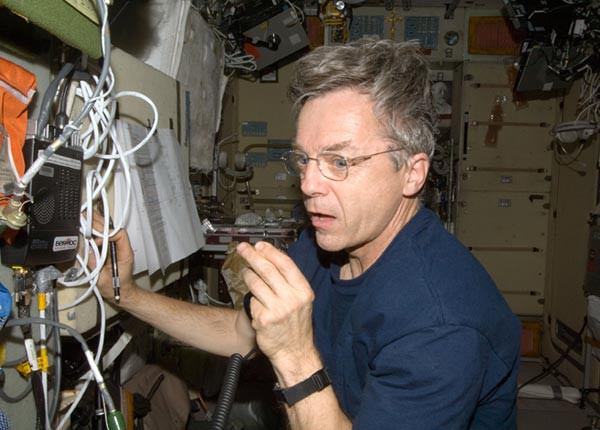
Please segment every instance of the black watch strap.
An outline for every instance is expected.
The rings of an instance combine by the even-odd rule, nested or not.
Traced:
[[[278,383],[275,386],[274,391],[276,399],[280,402],[285,403],[290,406],[307,397],[314,393],[322,390],[331,384],[331,380],[325,369],[322,368],[305,380],[289,388],[281,388]]]

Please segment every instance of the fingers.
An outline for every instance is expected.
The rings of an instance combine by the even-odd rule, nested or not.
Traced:
[[[127,232],[124,228],[118,229],[120,230],[115,231],[113,235],[108,237],[108,241],[116,243],[117,251],[119,257],[119,261],[127,260],[133,257],[133,251],[128,236]],[[93,230],[102,233],[105,227],[106,221],[102,215],[94,209],[92,219],[92,226]],[[104,236],[98,236],[94,238],[95,244],[99,247],[101,247],[104,241]],[[109,234],[112,233],[113,230],[109,230]],[[92,257],[93,259],[93,253],[91,253]]]
[[[274,292],[267,283],[270,282],[282,282],[281,275],[277,275],[275,268],[251,246],[247,243],[239,244],[236,250],[241,257],[245,260],[247,266],[240,273],[245,283],[253,294],[255,299],[267,307],[273,307],[277,298]]]
[[[103,233],[106,225],[106,221],[102,215],[98,211],[94,210],[92,218],[92,229],[100,234],[100,236],[95,236],[94,240],[97,246],[101,246],[103,239]],[[119,229],[116,233],[112,233],[114,230],[110,227],[108,231],[109,235],[108,240],[111,241],[117,241],[122,239],[122,233],[125,229]]]
[[[284,253],[268,242],[259,242],[253,247],[247,243],[242,243],[236,248],[237,252],[241,255],[257,274],[266,281],[281,281],[293,283],[296,280],[304,280],[303,276],[293,261]]]
[[[242,272],[242,277],[254,295],[256,299],[267,307],[274,307],[279,300],[292,301],[292,296],[304,295],[305,292],[313,293],[303,275],[291,259],[272,245],[265,242],[259,242],[253,247],[245,242],[237,246],[237,252],[245,259],[249,267]]]
[[[272,288],[270,288],[276,295],[278,290],[276,286],[281,284],[287,282],[273,254],[279,252],[269,245],[263,242],[259,242],[253,247],[246,243],[239,244],[236,249],[238,253],[245,261],[251,270],[243,270],[242,275],[248,285],[256,285],[258,280],[262,280]]]

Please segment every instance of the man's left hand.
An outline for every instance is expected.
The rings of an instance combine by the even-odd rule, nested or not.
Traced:
[[[308,282],[294,262],[286,255],[267,242],[259,242],[254,247],[247,243],[238,244],[237,250],[250,266],[242,271],[242,277],[254,296],[250,303],[253,327],[256,331],[257,345],[276,367],[286,367],[296,365],[306,356],[316,352],[313,340],[312,313],[313,291]]]

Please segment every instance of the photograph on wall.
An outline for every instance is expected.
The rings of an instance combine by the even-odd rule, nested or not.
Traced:
[[[444,81],[440,80],[432,83],[431,89],[434,101],[434,104],[437,110],[440,119],[450,119],[452,115],[452,81]]]

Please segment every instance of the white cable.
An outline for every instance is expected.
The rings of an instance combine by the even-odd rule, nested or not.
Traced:
[[[595,122],[598,118],[598,112],[600,105],[600,101],[598,97],[600,89],[600,74],[596,73],[589,66],[585,72],[582,85],[580,91],[577,108],[578,113],[577,120],[586,119],[593,119]]]
[[[206,297],[209,302],[213,304],[215,304],[221,306],[231,307],[233,305],[230,303],[225,303],[213,298],[207,294],[206,293]]]
[[[104,346],[106,322],[105,307],[104,302],[100,294],[96,288],[94,288],[94,293],[98,301],[101,315],[100,322],[101,325],[97,352],[93,360],[96,369],[102,355],[103,346]],[[63,426],[66,424],[73,412],[80,402],[93,378],[91,372],[85,380],[76,397],[69,409],[63,416],[55,430],[62,430]]]
[[[104,188],[112,172],[115,160],[118,159],[122,166],[126,182],[126,196],[124,206],[113,231],[107,237],[105,233],[91,232],[97,236],[105,238],[113,236],[122,226],[127,217],[130,205],[132,187],[129,166],[126,156],[138,150],[148,142],[157,125],[158,113],[153,102],[143,94],[128,91],[119,93],[113,99],[125,96],[133,96],[146,100],[155,112],[154,124],[145,139],[133,148],[124,152],[120,144],[114,127],[110,123],[109,132],[102,135],[110,134],[113,145],[112,154],[94,154],[100,161],[96,171],[88,175],[87,180],[86,194],[88,198],[82,207],[82,212],[88,212],[87,219],[90,219],[90,211],[94,200],[98,194],[104,192]],[[98,112],[99,106],[96,102],[94,113],[90,113],[91,121],[91,126],[83,136],[82,141],[85,149],[89,143],[90,128],[96,141],[103,140],[98,137],[100,133],[95,125],[103,123],[108,126],[107,120],[113,116],[105,112]],[[85,278],[74,281],[67,281],[63,278],[58,281],[65,286],[75,286],[90,282],[92,278],[96,276],[106,259],[107,250],[104,246],[99,257],[95,251],[98,266],[96,270],[88,274]],[[91,224],[85,222],[86,217],[82,217],[82,232],[84,239],[90,239]],[[91,292],[91,287],[83,295],[70,304],[62,306],[66,308],[70,308],[88,297]],[[100,174],[100,166],[104,159],[110,160],[103,175]],[[81,87],[81,94],[84,98],[91,92],[84,83]],[[80,256],[77,261],[80,265],[87,264],[87,257],[83,261]],[[107,199],[104,195],[102,199],[104,208],[108,207]],[[88,242],[88,246],[94,251],[96,245]],[[104,216],[108,220],[109,213],[105,211]],[[95,144],[94,149],[98,148],[99,144]],[[79,270],[79,277],[83,272]]]
[[[91,246],[96,258],[96,266],[93,271],[86,275],[83,279],[79,279],[74,281],[68,281],[64,279],[64,277],[58,280],[61,284],[68,287],[72,287],[95,281],[106,260],[108,252],[108,222],[105,221],[102,235],[103,241],[99,257],[97,253],[98,249],[92,238],[88,239],[84,239],[86,243],[84,245]],[[103,207],[103,216],[105,220],[109,220],[108,201],[107,191],[103,188],[101,192]],[[81,296],[76,302],[80,303]],[[94,175],[98,172],[90,172]],[[85,221],[91,223],[91,219]]]
[[[190,293],[191,299],[191,303],[196,303],[195,294],[191,285],[189,284],[188,283],[188,288]]]
[[[220,169],[216,169],[217,175],[217,181],[218,183],[224,190],[225,191],[229,192],[234,190],[236,186],[236,178],[234,177],[231,181],[229,185],[225,184],[222,180],[222,174]]]
[[[145,138],[139,143],[135,146],[129,149],[121,154],[115,156],[106,154],[96,154],[97,158],[106,159],[117,158],[127,156],[132,154],[138,150],[143,146],[151,139],[157,128],[159,115],[156,106],[152,101],[152,100],[143,94],[133,91],[125,91],[117,93],[113,98],[117,99],[124,96],[130,96],[139,98],[147,102],[150,106],[154,114],[154,119],[152,125]]]
[[[287,25],[285,25],[289,27],[297,24],[301,24],[304,22],[305,16],[303,10],[298,6],[289,0],[285,0],[286,4],[288,4],[292,10],[292,12],[295,16],[295,20]]]
[[[84,102],[79,116],[65,127],[62,134],[34,162],[20,178],[8,142],[9,158],[17,186],[15,197],[21,198],[28,184],[46,162],[60,146],[66,143],[75,131],[81,131],[78,139],[84,153],[84,160],[98,159],[96,166],[86,174],[85,185],[86,198],[81,207],[80,228],[83,244],[76,258],[76,267],[69,271],[69,281],[64,276],[57,281],[65,287],[89,285],[83,294],[70,303],[59,307],[61,311],[79,305],[93,293],[99,302],[100,312],[100,339],[95,357],[87,356],[90,366],[97,381],[103,378],[97,367],[103,350],[106,324],[106,314],[103,300],[96,286],[99,274],[108,257],[108,238],[114,235],[125,223],[129,212],[132,190],[130,166],[127,157],[149,142],[158,125],[158,111],[152,100],[140,93],[133,91],[125,91],[113,94],[115,82],[114,74],[110,66],[110,49],[106,6],[103,0],[98,0],[102,22],[102,48],[105,64],[99,76],[93,76],[93,85],[81,80],[76,90],[74,84],[68,93],[67,106],[69,111],[74,104],[74,97],[80,98]],[[115,123],[117,100],[122,97],[136,97],[150,105],[154,115],[154,119],[147,136],[135,146],[125,151],[118,139]],[[109,202],[106,187],[113,175],[117,160],[124,174],[126,185],[125,201],[118,215],[114,231],[110,232],[106,221],[100,233],[92,228],[92,209],[98,199],[102,204],[104,220],[108,220],[110,215]],[[82,398],[91,381],[90,377],[82,381],[81,389],[66,414],[62,416],[57,429],[63,429]],[[92,252],[97,266],[92,270],[87,268]],[[97,237],[103,237],[102,245],[100,249],[93,240]],[[88,123],[84,131],[81,127],[85,119]],[[47,396],[47,383],[44,390]]]
[[[120,154],[119,162],[120,161],[125,178],[126,184],[126,189],[125,202],[117,222],[114,225],[114,232],[110,234],[112,236],[120,229],[123,227],[128,217],[131,201],[131,196],[133,188],[131,175],[128,158],[125,156],[117,136],[116,131],[112,130],[111,134],[115,150]]]
[[[255,71],[257,68],[255,57],[251,55],[244,54],[238,49],[232,54],[225,53],[225,63],[226,67],[237,69],[240,69],[248,71]]]
[[[18,180],[19,176],[19,175],[14,159],[12,152],[11,141],[9,133],[0,125],[0,133],[1,133],[5,136],[5,140],[4,142],[6,146],[6,149],[8,153],[8,157],[12,172],[15,180]]]
[[[15,186],[14,199],[20,199],[23,195],[28,185],[36,174],[40,171],[42,167],[55,151],[68,141],[73,132],[78,129],[92,107],[92,103],[88,103],[83,106],[79,115],[73,122],[66,126],[61,135],[50,144],[37,158],[22,176],[15,181]],[[110,46],[108,28],[108,13],[106,4],[103,1],[99,0],[97,2],[102,20],[102,47],[104,62],[99,79],[100,85],[97,85],[95,94],[100,94],[102,88],[109,74],[110,62]]]
[[[101,142],[98,126],[98,118],[95,113],[100,107],[97,101],[94,105],[94,109],[89,111],[88,117],[90,124],[87,130],[81,134],[82,147],[84,148],[84,159],[87,160],[91,158],[96,153]],[[90,100],[92,89],[86,82],[81,82],[78,94],[86,101]],[[88,143],[91,139],[92,146],[88,148]]]
[[[108,237],[116,232],[109,233],[108,222],[104,224],[102,233],[93,232],[91,210],[96,199],[100,199],[103,209],[104,219],[109,220],[109,204],[106,186],[114,170],[115,162],[117,158],[124,171],[127,185],[127,198],[120,221],[119,229],[128,213],[131,190],[131,178],[126,155],[133,153],[147,142],[149,138],[127,152],[123,151],[118,141],[114,125],[117,98],[127,96],[138,97],[148,102],[154,111],[155,119],[150,135],[156,130],[158,119],[158,112],[151,100],[139,93],[128,91],[112,96],[115,81],[113,72],[110,68],[110,49],[106,3],[102,0],[97,0],[98,6],[102,21],[102,50],[105,63],[99,77],[93,76],[95,88],[81,80],[76,91],[70,90],[68,94],[67,106],[69,110],[73,105],[73,97],[80,97],[83,101],[83,106],[79,115],[75,120],[66,126],[59,138],[50,144],[47,150],[39,155],[22,177],[18,175],[8,141],[9,158],[17,186],[16,198],[21,198],[28,184],[57,149],[68,141],[75,131],[79,131],[84,120],[88,120],[87,129],[81,133],[80,140],[85,160],[99,158],[96,167],[86,175],[86,199],[81,209],[83,213],[88,213],[87,219],[82,216],[80,230],[83,236],[82,252],[78,254],[76,259],[79,266],[76,280],[66,281],[64,277],[58,280],[63,285],[69,287],[89,284],[89,288],[79,297],[70,304],[61,306],[58,310],[64,310],[80,304],[93,293],[98,301],[100,312],[100,338],[95,356],[86,355],[95,378],[100,383],[103,379],[97,365],[101,357],[105,339],[106,317],[104,302],[96,286],[99,273],[107,259],[108,251]],[[62,417],[57,429],[63,429],[85,393],[91,380],[91,375],[83,383],[77,396],[67,412]],[[90,252],[93,252],[97,265],[93,270],[87,268]],[[100,250],[94,241],[95,235],[104,239]],[[45,325],[40,330],[40,339],[45,339]],[[46,380],[44,391],[47,399],[48,386]],[[109,147],[108,137],[112,139],[113,145]],[[110,147],[111,154],[105,154]]]
[[[42,381],[42,386],[44,397],[44,406],[45,424],[46,430],[51,430],[50,425],[48,412],[48,397],[49,399],[48,390],[48,375],[47,370],[42,369],[41,375]],[[47,341],[46,325],[40,323],[39,330],[39,339],[40,349],[44,349],[46,350],[45,354],[47,354],[47,350],[46,339]],[[45,320],[46,316],[46,307],[44,308],[39,310],[39,317]],[[48,295],[45,293],[38,293],[38,300],[41,294],[45,295],[46,306],[47,304]]]
[[[108,429],[110,428],[108,421],[108,412],[106,407],[106,403],[103,397],[101,398],[102,402],[102,404],[104,415],[103,413],[105,424],[105,428]]]

